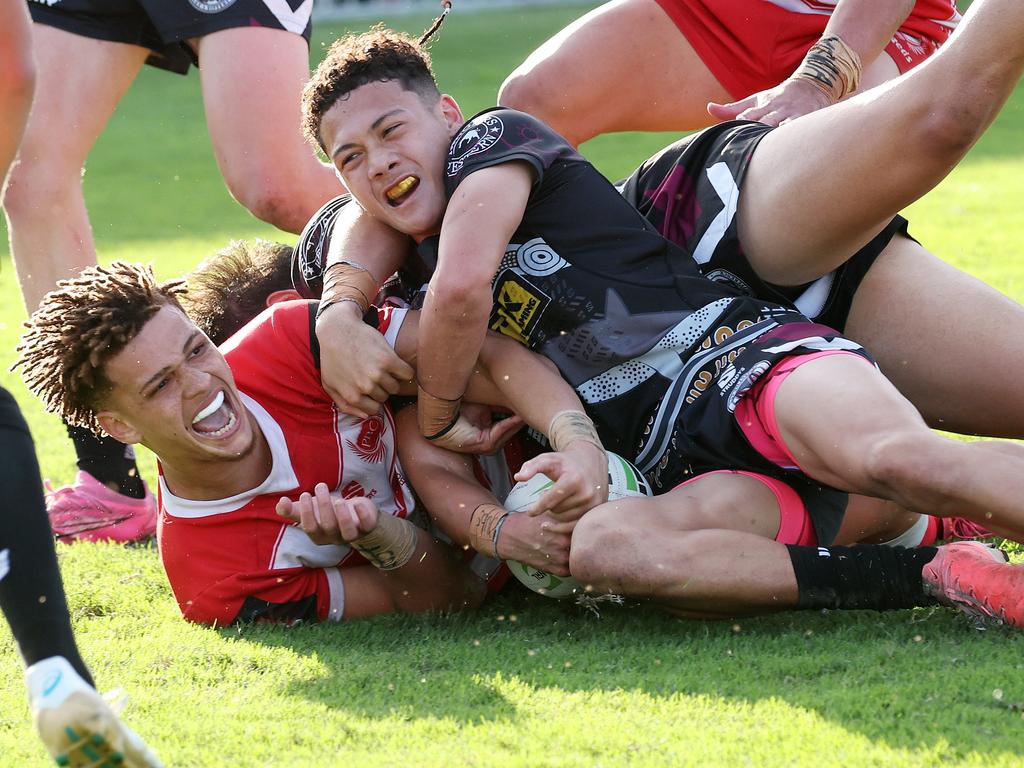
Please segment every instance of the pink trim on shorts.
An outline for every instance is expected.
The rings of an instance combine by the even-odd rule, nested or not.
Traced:
[[[824,350],[806,355],[792,355],[785,357],[740,398],[735,411],[736,422],[752,447],[766,459],[784,469],[802,470],[798,462],[786,445],[779,430],[775,413],[775,399],[782,382],[797,368],[811,361],[834,355],[850,355],[872,365],[867,359],[847,350]]]
[[[709,475],[725,473],[743,475],[758,480],[772,491],[775,496],[779,508],[780,524],[775,540],[781,543],[802,546],[816,546],[818,542],[812,522],[802,499],[793,489],[781,480],[748,471],[736,470],[715,470],[690,479],[680,484],[673,489],[683,487]]]

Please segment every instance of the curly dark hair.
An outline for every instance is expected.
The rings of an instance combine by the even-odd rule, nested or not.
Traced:
[[[429,53],[413,38],[378,25],[366,33],[345,35],[331,45],[325,58],[317,67],[302,93],[302,127],[308,141],[326,151],[320,138],[320,129],[323,117],[334,104],[359,87],[374,82],[398,81],[404,89],[416,93],[425,100],[436,100],[440,95],[433,73]]]
[[[234,241],[206,259],[186,276],[189,293],[181,299],[185,310],[201,330],[218,346],[239,330],[266,307],[266,298],[272,292],[291,288],[291,264],[293,249],[284,244],[258,239],[254,242]]]
[[[20,367],[28,388],[44,402],[47,410],[59,414],[69,425],[85,427],[98,434],[103,432],[95,417],[101,402],[112,388],[103,371],[106,363],[136,337],[143,327],[162,307],[170,305],[182,310],[178,297],[186,291],[183,279],[158,284],[150,266],[115,261],[107,267],[95,266],[84,269],[78,277],[58,282],[56,289],[45,296],[39,307],[25,323],[26,330],[16,350],[19,356],[12,369]]]

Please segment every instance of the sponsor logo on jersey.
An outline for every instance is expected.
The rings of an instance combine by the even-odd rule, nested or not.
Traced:
[[[197,10],[203,13],[214,14],[221,12],[235,4],[236,0],[189,0],[189,3]]]
[[[377,463],[383,460],[386,452],[383,440],[385,425],[384,419],[380,415],[374,415],[362,421],[358,437],[353,441],[349,440],[349,445],[354,453],[360,458],[369,463]]]
[[[487,151],[500,139],[504,131],[504,126],[499,117],[491,115],[482,117],[465,125],[453,141],[449,154],[449,158],[447,166],[447,174],[452,177],[461,171],[467,159],[472,156]]]
[[[550,297],[523,277],[510,270],[503,270],[495,280],[494,295],[495,300],[490,322],[490,329],[512,338],[524,344],[529,344],[532,334],[545,310],[551,301]]]

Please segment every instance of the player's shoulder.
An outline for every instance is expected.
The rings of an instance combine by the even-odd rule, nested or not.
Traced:
[[[265,309],[229,339],[221,345],[221,350],[228,356],[256,345],[263,345],[272,339],[283,340],[291,339],[301,344],[308,345],[310,332],[314,325],[317,302],[303,299],[276,303]]]
[[[576,155],[575,150],[561,136],[539,119],[529,114],[505,107],[493,107],[472,116],[460,129],[449,146],[447,172],[449,177],[457,175],[464,167],[486,165],[501,159],[524,159],[538,161],[543,165],[555,157]]]

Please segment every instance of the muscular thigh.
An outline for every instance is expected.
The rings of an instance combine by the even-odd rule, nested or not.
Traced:
[[[90,38],[38,23],[33,25],[33,47],[38,69],[36,94],[21,150],[22,163],[29,166],[45,163],[55,170],[63,167],[77,176],[89,152],[117,105],[144,63],[150,51],[139,46]]]
[[[872,352],[886,376],[916,406],[931,426],[949,431],[998,437],[1024,438],[1024,307],[977,279],[944,262],[907,237],[895,237],[867,273],[854,298],[846,329],[847,335],[860,342]]]
[[[706,102],[728,100],[729,96],[665,12],[654,0],[616,0],[591,11],[544,43],[506,81],[499,99],[503,105],[531,111],[575,144],[602,133],[626,130],[661,131],[695,128],[709,124]]]
[[[622,517],[652,530],[668,530],[679,531],[713,529],[737,530],[774,539],[780,528],[780,511],[776,497],[766,485],[753,477],[732,472],[715,472],[703,475],[662,495],[643,499],[629,500],[632,508],[622,510]]]

